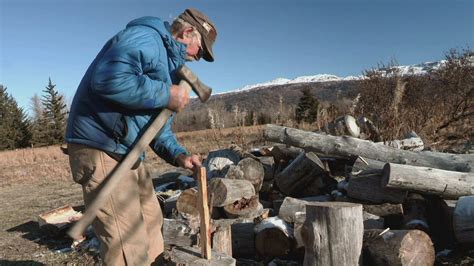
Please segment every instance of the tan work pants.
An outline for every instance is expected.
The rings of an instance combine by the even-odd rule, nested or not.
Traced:
[[[95,233],[101,242],[101,257],[106,265],[150,265],[163,251],[163,239],[161,231],[163,219],[159,203],[155,195],[153,185],[142,163],[136,170],[131,170],[124,176],[119,184],[97,215],[92,225]],[[117,164],[115,160],[102,151],[83,145],[69,144],[68,149],[70,165],[74,180],[83,186],[83,195],[86,208],[93,202],[104,180]]]

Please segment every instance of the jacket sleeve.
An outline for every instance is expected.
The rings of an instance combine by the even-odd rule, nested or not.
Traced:
[[[174,117],[174,113],[167,121],[162,129],[155,138],[150,144],[150,146],[155,153],[162,158],[167,162],[177,167],[176,158],[181,154],[189,154],[187,150],[179,144],[174,133],[172,132],[171,127],[172,121]]]
[[[163,45],[149,34],[125,33],[111,40],[110,46],[104,54],[96,63],[91,79],[91,89],[96,95],[121,106],[127,109],[136,110],[144,110],[167,107],[169,98],[170,82],[150,78],[148,73],[167,72],[159,76],[169,77],[167,66],[166,68],[163,63],[155,61],[160,58],[159,51],[159,45]]]

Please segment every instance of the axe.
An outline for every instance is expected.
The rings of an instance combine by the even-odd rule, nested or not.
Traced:
[[[80,239],[87,226],[91,224],[96,217],[98,211],[104,204],[107,198],[112,192],[121,180],[125,172],[129,171],[141,154],[145,151],[149,144],[156,136],[173,113],[174,112],[168,109],[163,109],[154,119],[144,132],[140,138],[133,147],[126,155],[124,159],[110,172],[108,177],[104,181],[105,183],[90,206],[86,210],[86,211],[79,221],[76,222],[72,228],[68,232],[69,236],[76,240]],[[180,79],[179,87],[189,93],[191,89],[196,93],[202,102],[207,101],[211,95],[212,89],[202,83],[194,73],[187,67],[183,65],[177,70],[177,74]]]

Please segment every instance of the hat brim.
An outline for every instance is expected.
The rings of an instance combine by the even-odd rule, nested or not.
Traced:
[[[214,57],[212,49],[212,45],[210,44],[210,40],[209,40],[206,38],[202,38],[203,49],[204,49],[203,59],[209,62],[213,62],[214,61]]]

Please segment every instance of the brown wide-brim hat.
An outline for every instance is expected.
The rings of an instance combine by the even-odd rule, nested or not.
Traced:
[[[212,47],[216,39],[217,35],[216,29],[214,25],[206,15],[195,9],[190,8],[185,10],[179,17],[193,26],[198,30],[201,35],[202,41],[202,45],[204,52],[203,59],[209,62],[214,62],[214,57]]]

